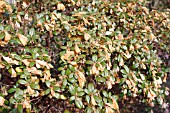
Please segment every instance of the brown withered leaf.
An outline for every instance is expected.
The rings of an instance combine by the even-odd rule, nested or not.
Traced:
[[[23,103],[22,102],[23,108],[31,108],[30,101],[29,101],[25,99]]]
[[[65,10],[65,6],[61,3],[58,3],[57,6],[57,10],[65,11],[63,10]]]
[[[85,14],[87,13],[85,12],[79,12],[72,15],[74,17],[75,16],[80,17]]]
[[[33,74],[38,75],[42,75],[42,71],[37,69],[36,67],[27,68],[29,67],[25,68],[27,69],[27,71]]]
[[[6,42],[10,42],[8,41],[10,40],[12,36],[6,31],[5,32],[5,37],[4,41]]]
[[[85,84],[86,80],[86,79],[83,72],[79,71],[77,73],[79,84],[80,87],[83,88]]]
[[[97,105],[97,104],[94,98],[93,94],[91,94],[91,103],[93,106]]]
[[[90,39],[92,37],[87,33],[85,33],[84,36],[84,38],[86,41]]]
[[[28,90],[26,90],[28,94],[32,95],[33,93],[34,95],[34,91],[28,84],[27,89]]]
[[[28,38],[25,36],[19,33],[17,35],[21,42],[23,46],[27,45],[28,41]]]
[[[75,44],[75,51],[77,54],[81,52],[77,44]]]
[[[17,77],[17,75],[14,69],[12,67],[11,70],[12,76],[10,77],[14,78],[12,77]]]
[[[72,55],[74,55],[74,52],[72,51],[67,50],[66,52],[67,53],[62,56],[61,57],[62,60],[69,60],[69,57]]]
[[[22,62],[27,66],[29,66],[30,62],[26,59],[22,60]]]
[[[10,64],[20,65],[19,64],[19,62],[8,57],[3,56],[3,59]]]
[[[5,101],[5,100],[1,95],[0,97],[0,106],[3,106]]]
[[[36,60],[36,67],[39,68],[42,66],[43,67],[47,67],[45,68],[49,69],[54,67],[50,64],[42,60]]]
[[[105,106],[106,111],[104,112],[107,113],[115,113],[111,107],[107,106]]]

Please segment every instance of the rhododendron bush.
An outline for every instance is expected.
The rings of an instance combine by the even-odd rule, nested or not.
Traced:
[[[40,98],[52,98],[56,101],[63,100],[68,102],[79,109],[83,109],[84,112],[107,113],[120,112],[118,100],[130,98],[128,97],[139,98],[143,102],[153,105],[157,103],[161,105],[166,103],[165,96],[169,94],[169,89],[160,87],[166,81],[168,68],[164,68],[162,61],[157,54],[157,50],[154,48],[153,43],[159,43],[161,39],[168,40],[170,33],[170,25],[169,12],[159,12],[155,10],[150,11],[144,6],[142,2],[128,1],[114,2],[107,0],[85,1],[81,0],[59,0],[29,1],[19,1],[13,7],[0,0],[0,17],[1,15],[0,24],[0,67],[1,73],[0,79],[1,83],[0,100],[1,111],[9,111],[9,110],[21,112],[35,112],[33,101]],[[162,48],[166,48],[162,42],[161,44]],[[56,70],[54,74],[52,70]],[[6,81],[10,79],[11,81]]]

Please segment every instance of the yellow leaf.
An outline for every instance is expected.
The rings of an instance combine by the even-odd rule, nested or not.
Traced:
[[[86,41],[90,39],[92,37],[87,33],[85,33],[84,36],[84,38]]]
[[[77,45],[76,43],[75,46],[75,51],[77,54],[81,52],[78,46]]]
[[[1,95],[0,97],[0,106],[3,106],[5,101],[5,100]]]
[[[61,3],[58,3],[57,6],[57,10],[61,10],[64,11],[65,10],[65,6]]]
[[[11,77],[17,77],[17,75],[14,69],[12,68],[11,67],[12,75]]]
[[[60,98],[64,100],[68,99],[62,94],[61,96],[60,94]]]
[[[11,39],[12,36],[6,31],[5,32],[5,37],[4,41],[7,42]]]
[[[21,71],[23,70],[18,67],[15,68],[16,72],[23,72]]]
[[[23,46],[25,46],[28,42],[28,38],[27,37],[23,35],[18,33],[17,35],[19,38]]]

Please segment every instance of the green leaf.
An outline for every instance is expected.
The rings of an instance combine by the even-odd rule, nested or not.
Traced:
[[[12,93],[16,91],[16,89],[14,88],[10,88],[8,91],[8,93]]]
[[[56,86],[54,86],[53,90],[56,91],[60,91],[60,87]]]
[[[65,24],[64,23],[64,27],[68,32],[70,29],[69,25]]]
[[[71,96],[70,99],[70,101],[74,101],[76,97],[75,96]]]
[[[1,23],[0,25],[0,30],[3,31],[4,29],[4,27]]]
[[[22,58],[18,55],[14,55],[14,58],[18,60],[22,60]]]
[[[35,34],[35,29],[33,28],[32,27],[29,31],[29,35],[32,36]]]
[[[76,93],[75,87],[72,85],[69,86],[69,92],[72,94],[70,95],[75,95]]]
[[[50,87],[51,84],[49,80],[48,80],[46,81],[45,82],[46,86],[49,87]]]
[[[61,98],[60,97],[60,94],[58,93],[54,93],[54,97],[57,99]]]
[[[27,84],[27,81],[21,79],[17,81],[19,82],[18,83],[22,84],[23,85]]]
[[[98,55],[94,54],[92,55],[92,59],[95,63],[96,62],[98,57],[96,56]]]
[[[129,69],[125,64],[124,67],[127,73],[129,73]]]
[[[101,102],[103,100],[101,98],[95,95],[94,94],[94,98],[97,102]]]
[[[18,104],[17,109],[17,113],[23,113],[23,109],[22,104]]]
[[[85,94],[82,90],[82,92],[80,92],[76,95],[80,96],[83,96]]]
[[[102,56],[103,57],[100,57],[97,61],[97,62],[101,62],[106,58]]]
[[[102,94],[106,97],[108,97],[108,93],[106,91],[102,91]]]
[[[121,69],[121,71],[120,69],[121,73],[125,74],[129,74],[125,71],[127,70]]]
[[[17,113],[17,108],[13,108],[15,109],[13,109],[8,113]]]
[[[90,103],[90,97],[91,96],[87,95],[86,94],[85,99],[87,102],[88,103]]]
[[[63,81],[63,86],[65,87],[67,84],[67,79],[65,77]]]
[[[66,75],[68,75],[68,77],[71,73],[71,72],[68,68],[66,71]]]
[[[39,84],[31,83],[30,86],[32,89],[40,89],[40,88]]]
[[[72,113],[70,111],[66,109],[65,111],[64,109],[64,113]]]
[[[83,104],[81,100],[82,99],[78,99],[74,101],[76,102],[75,103],[78,108],[81,109],[83,108]]]
[[[0,39],[2,39],[6,36],[5,35],[4,33],[0,33]]]
[[[45,90],[45,95],[49,94],[51,90],[50,91],[50,87],[49,89]]]
[[[86,64],[93,64],[93,61],[89,60],[88,61],[87,59]]]
[[[30,62],[29,65],[31,67],[33,67],[35,64],[35,62]]]
[[[88,86],[88,88],[89,92],[93,92],[94,88],[94,87],[93,83],[89,83]]]
[[[86,109],[86,113],[93,113],[93,109],[91,107],[87,107]]]

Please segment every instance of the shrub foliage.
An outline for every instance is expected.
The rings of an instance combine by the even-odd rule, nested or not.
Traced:
[[[154,10],[150,11],[140,2],[129,1],[113,2],[105,0],[90,1],[58,0],[45,0],[41,2],[35,1],[30,2],[26,1],[17,2],[16,6],[11,7],[1,0],[0,5],[4,8],[0,10],[1,15],[0,23],[0,66],[1,74],[0,78],[1,82],[0,102],[1,110],[12,109],[13,111],[18,110],[20,113],[25,107],[27,112],[33,111],[32,99],[40,97],[45,97],[56,98],[56,102],[61,99],[68,101],[88,113],[95,112],[97,113],[102,112],[110,113],[115,112],[119,112],[119,106],[117,102],[118,99],[125,99],[129,97],[142,97],[141,101],[153,104],[157,102],[163,105],[165,96],[168,92],[168,88],[161,88],[161,84],[166,81],[167,73],[167,69],[162,67],[162,62],[158,56],[157,52],[153,46],[153,42],[158,42],[163,39],[168,39],[170,32],[170,21],[167,13],[159,12]],[[52,73],[52,68],[58,69],[57,73]],[[6,81],[10,79],[12,81]]]

